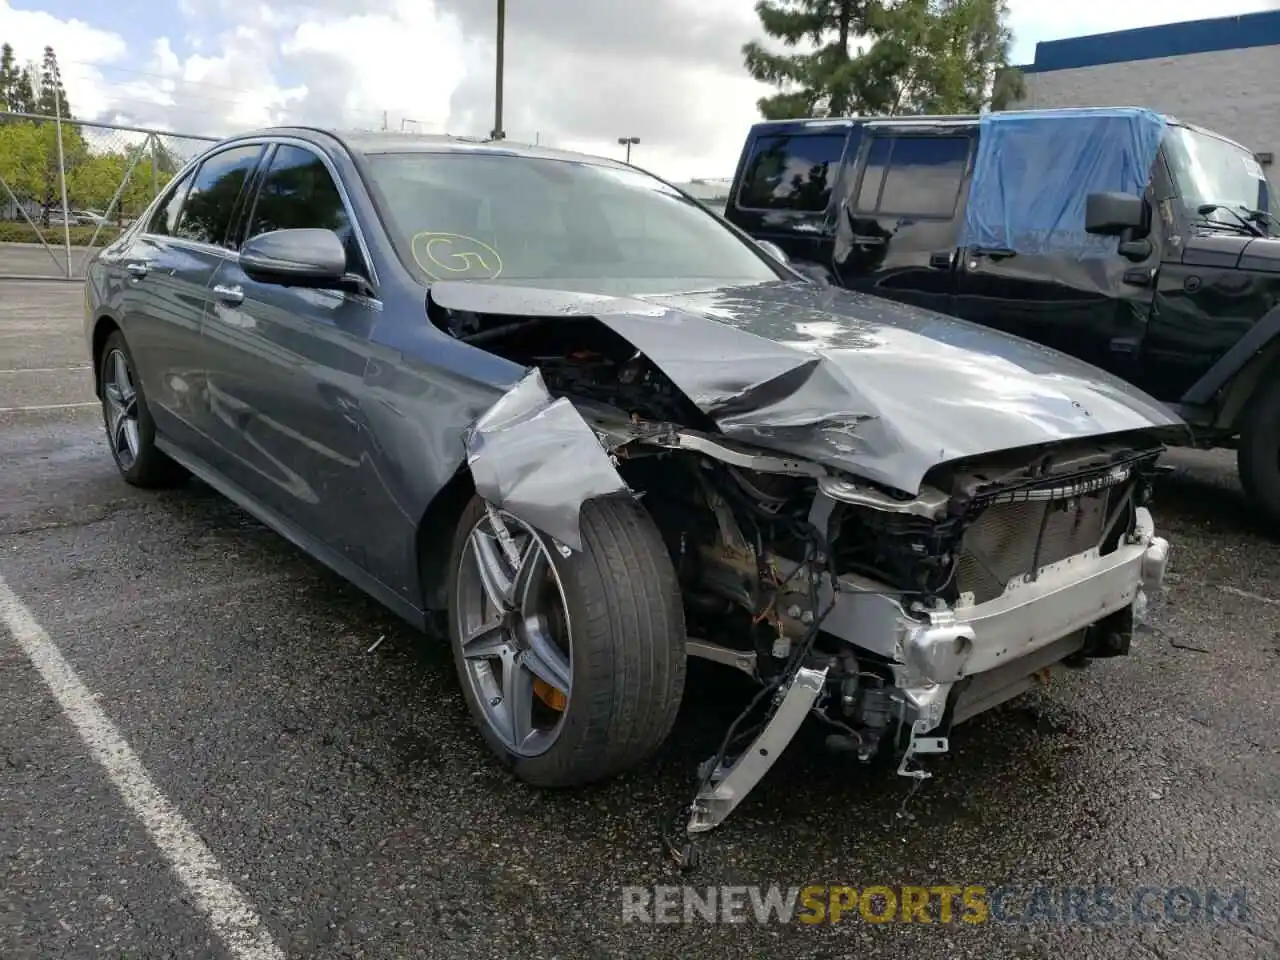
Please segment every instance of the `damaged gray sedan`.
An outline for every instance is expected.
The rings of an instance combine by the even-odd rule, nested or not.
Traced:
[[[683,695],[687,656],[710,659],[758,680],[761,691],[701,770],[687,830],[715,828],[760,780],[808,716],[827,724],[831,748],[865,759],[890,752],[905,777],[926,776],[918,755],[945,753],[953,726],[1020,693],[1045,669],[1125,654],[1167,563],[1148,508],[1155,462],[1178,420],[1162,405],[1106,373],[1053,351],[943,316],[813,283],[671,186],[621,163],[505,144],[280,128],[233,138],[193,162],[89,271],[85,327],[111,453],[127,482],[156,488],[196,475],[418,626],[446,626],[469,710],[494,755],[524,781],[551,788],[583,784],[633,768],[665,741]]]

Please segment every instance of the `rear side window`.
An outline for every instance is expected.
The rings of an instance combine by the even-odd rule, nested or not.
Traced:
[[[838,179],[847,131],[836,133],[762,136],[756,141],[746,168],[738,200],[739,206],[745,209],[773,209],[812,212],[820,212],[826,209],[830,201],[831,191]]]
[[[872,142],[858,194],[855,208],[860,212],[902,217],[949,218],[954,215],[969,156],[970,140],[962,136],[909,136],[878,139]]]
[[[185,239],[216,245],[224,245],[242,191],[248,178],[252,173],[263,150],[262,145],[255,144],[232,148],[213,155],[204,161],[198,169],[187,197],[177,226],[176,235]]]

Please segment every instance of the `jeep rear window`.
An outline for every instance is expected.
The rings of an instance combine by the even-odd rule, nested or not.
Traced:
[[[737,203],[742,209],[770,209],[815,212],[825,211],[829,203],[832,188],[838,179],[847,131],[837,133],[761,136],[754,144],[744,175]]]
[[[414,264],[427,281],[456,280],[492,281],[626,295],[683,291],[722,285],[770,282],[783,276],[764,252],[738,236],[705,207],[661,181],[638,170],[590,162],[477,152],[433,153],[370,154],[367,163],[382,198],[386,227],[404,262]]]

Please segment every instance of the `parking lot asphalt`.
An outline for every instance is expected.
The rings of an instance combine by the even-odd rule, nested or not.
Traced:
[[[58,240],[50,241],[48,250],[34,238],[31,242],[19,243],[0,243],[0,272],[7,276],[46,278],[57,278],[67,276],[66,264],[67,258],[65,247]],[[88,256],[104,245],[100,240],[93,252],[84,247],[72,246],[70,257],[72,277],[83,277]]]
[[[1174,544],[1168,588],[1130,656],[1059,676],[1049,686],[960,728],[922,786],[824,753],[821,730],[806,730],[726,825],[700,843],[701,868],[683,878],[662,851],[658,823],[689,797],[697,763],[709,755],[750,689],[707,666],[696,665],[675,734],[653,762],[599,788],[540,793],[503,775],[469,723],[448,654],[199,483],[157,495],[120,482],[103,440],[82,344],[79,285],[0,282],[0,577],[87,689],[88,709],[108,718],[172,813],[199,838],[283,954],[292,957],[1047,957],[1254,958],[1280,955],[1280,697],[1280,544],[1254,529],[1226,453],[1174,452],[1155,504],[1157,526]],[[118,780],[42,676],[16,632],[0,631],[0,957],[233,957],[169,853],[173,843],[126,801]],[[1122,923],[870,923],[853,915],[836,924],[623,924],[623,885],[1016,885],[1005,915],[1020,916],[1032,886],[1115,887]],[[1246,889],[1246,911],[1223,918],[1162,919],[1158,894],[1134,923],[1127,907],[1142,888]]]

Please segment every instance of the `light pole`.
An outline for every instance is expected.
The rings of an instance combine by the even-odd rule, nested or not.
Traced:
[[[626,162],[630,164],[631,149],[632,145],[636,145],[640,143],[640,138],[633,136],[628,137],[620,137],[617,141],[620,145],[624,145],[626,149]]]
[[[494,128],[491,134],[491,140],[501,140],[505,138],[502,116],[503,108],[503,92],[505,9],[506,4],[505,0],[497,0],[496,66],[495,85],[495,111]]]

